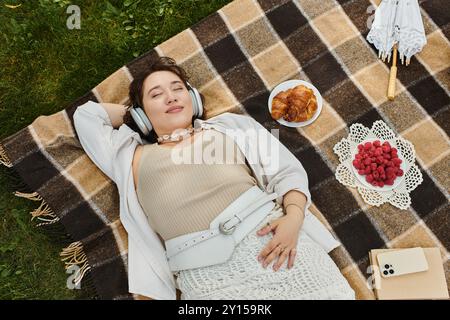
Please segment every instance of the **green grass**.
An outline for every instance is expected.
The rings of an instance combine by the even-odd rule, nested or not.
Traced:
[[[0,140],[24,128],[40,115],[49,115],[59,111],[71,102],[88,91],[120,67],[162,42],[197,22],[230,2],[226,0],[170,0],[145,1],[141,0],[107,1],[76,1],[81,11],[81,30],[70,30],[65,26],[69,14],[65,12],[71,1],[61,0],[48,0],[18,1],[1,1],[0,12]],[[30,222],[30,214],[40,203],[13,196],[13,184],[7,173],[7,168],[0,165],[0,299],[76,299],[84,297],[79,290],[66,289],[67,274],[58,256],[63,247]],[[4,4],[22,6],[12,9]]]

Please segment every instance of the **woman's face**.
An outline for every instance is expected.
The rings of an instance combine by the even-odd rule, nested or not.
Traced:
[[[165,134],[170,134],[176,129],[192,127],[193,110],[191,97],[184,83],[175,73],[168,71],[156,71],[148,76],[143,83],[143,107],[157,135],[161,136]],[[170,108],[178,108],[170,112]]]

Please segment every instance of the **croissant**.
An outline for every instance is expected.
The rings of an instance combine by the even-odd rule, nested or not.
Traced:
[[[317,110],[317,101],[315,96],[313,94],[313,96],[310,100],[307,106],[307,109],[308,119],[312,118],[315,113]]]
[[[306,109],[299,108],[297,105],[289,105],[289,106],[285,115],[284,114],[284,118],[286,121],[293,122],[306,121],[307,119],[307,113]]]
[[[288,106],[288,100],[287,100],[289,93],[290,88],[288,91],[283,91],[276,95],[273,100],[272,103],[272,110],[271,115],[273,119],[277,120],[281,118],[286,112],[286,110]]]
[[[288,96],[288,101],[296,101],[296,104],[301,108],[306,108],[306,106],[313,95],[313,91],[310,89],[302,85],[299,85],[293,89],[289,97]]]
[[[312,118],[317,109],[317,101],[315,96],[313,90],[303,85],[299,85],[286,91],[281,92],[275,96],[272,102],[272,110],[271,114],[273,119],[277,120],[283,117],[284,120],[291,122],[301,122]]]

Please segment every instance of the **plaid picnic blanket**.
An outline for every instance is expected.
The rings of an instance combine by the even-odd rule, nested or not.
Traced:
[[[374,295],[366,285],[369,249],[378,248],[397,248],[419,246],[440,248],[448,282],[450,278],[449,251],[450,246],[449,189],[450,73],[450,15],[445,0],[420,1],[428,43],[422,52],[412,59],[409,67],[399,65],[396,99],[388,102],[386,95],[389,67],[377,58],[377,51],[365,40],[377,3],[366,0],[314,1],[236,0],[121,68],[80,98],[56,114],[38,117],[32,124],[1,142],[2,162],[18,174],[27,187],[17,194],[42,203],[32,214],[46,224],[62,224],[74,242],[61,253],[68,265],[75,264],[81,267],[85,278],[91,278],[99,299],[131,299],[140,297],[129,295],[127,287],[127,235],[119,219],[119,198],[116,186],[93,164],[84,152],[74,131],[72,115],[77,107],[89,100],[101,102],[125,103],[129,82],[159,56],[171,56],[188,71],[190,82],[206,96],[206,118],[226,112],[248,114],[268,129],[279,129],[279,139],[302,163],[308,173],[313,203],[312,212],[326,224],[343,245],[330,254],[360,299],[373,299]],[[360,123],[370,128],[375,120],[383,120],[397,133],[414,144],[420,169],[424,180],[411,194],[412,204],[408,210],[400,210],[387,203],[377,208],[366,205],[358,192],[339,183],[333,175],[339,162],[332,147],[346,135],[351,124]],[[301,79],[314,83],[324,98],[322,114],[314,123],[304,128],[285,127],[272,120],[266,103],[272,88],[287,79]]]

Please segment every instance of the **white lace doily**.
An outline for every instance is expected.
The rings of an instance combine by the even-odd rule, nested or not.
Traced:
[[[340,163],[336,169],[335,175],[338,181],[344,185],[350,187],[357,188],[365,202],[371,205],[378,206],[384,203],[388,202],[398,208],[403,209],[407,209],[411,203],[409,192],[415,189],[423,180],[422,174],[415,162],[415,154],[414,145],[401,137],[396,137],[393,131],[382,120],[378,120],[373,123],[371,130],[359,123],[353,124],[350,128],[350,133],[348,137],[344,138],[333,147],[333,151],[339,156]],[[377,187],[366,182],[364,176],[360,176],[353,167],[352,162],[357,151],[358,144],[363,144],[368,141],[372,142],[373,140],[388,141],[392,147],[398,148],[398,157],[403,160],[401,168],[404,172],[403,176],[397,177],[393,186]]]

